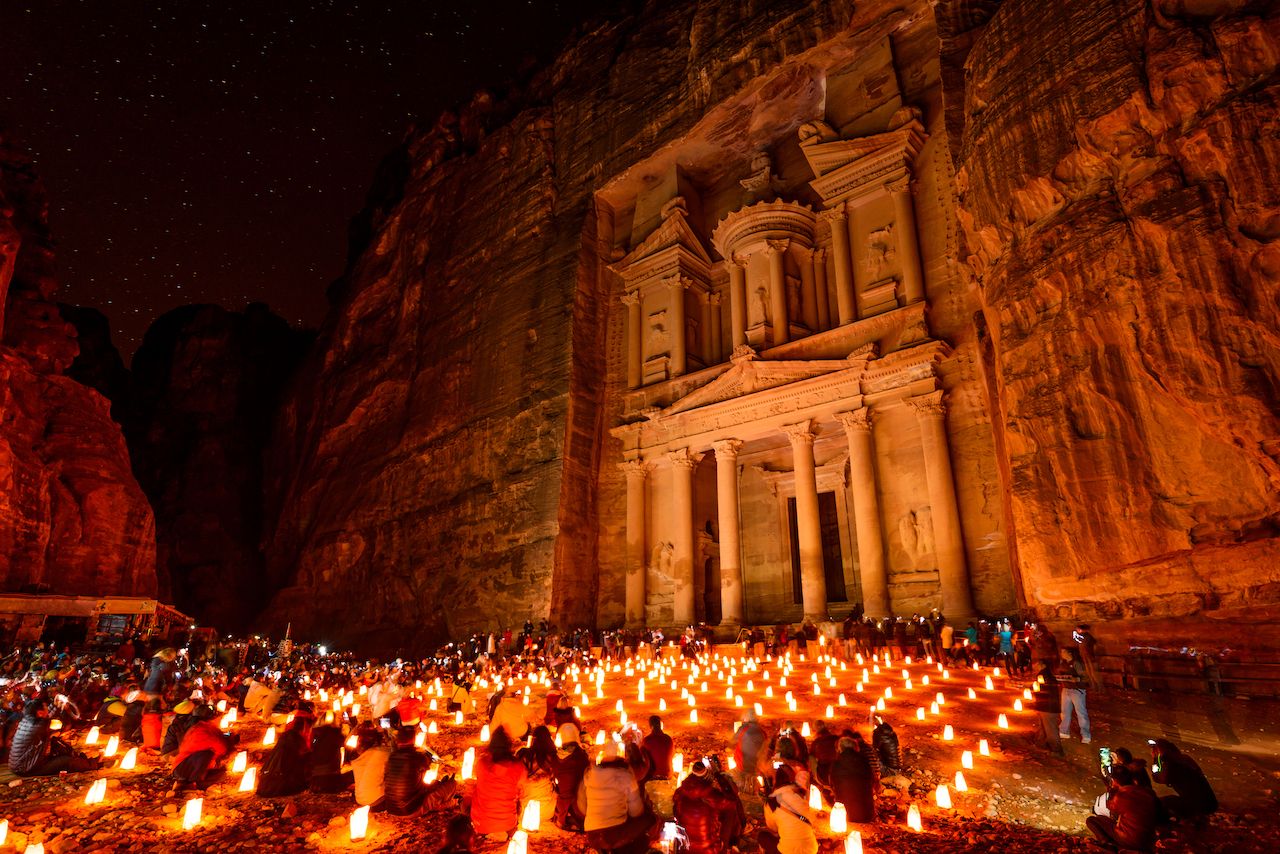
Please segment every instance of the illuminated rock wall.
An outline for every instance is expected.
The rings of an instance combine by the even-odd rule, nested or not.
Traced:
[[[1033,0],[944,4],[940,7],[948,124],[958,169],[964,262],[982,299],[986,356],[1002,482],[1008,493],[1012,545],[1025,599],[1037,612],[1054,619],[1127,619],[1129,640],[1163,643],[1275,644],[1275,632],[1224,631],[1223,621],[1264,622],[1280,600],[1277,389],[1280,365],[1277,277],[1280,272],[1280,109],[1276,79],[1280,26],[1274,5],[1223,0],[1067,4],[1055,15]]]
[[[35,590],[68,594],[117,594],[156,595],[154,517],[131,472],[128,454],[119,427],[111,420],[109,403],[103,396],[63,374],[77,353],[74,327],[63,320],[53,299],[56,285],[43,190],[27,160],[6,136],[0,135],[0,300],[4,331],[0,352],[0,591]]]

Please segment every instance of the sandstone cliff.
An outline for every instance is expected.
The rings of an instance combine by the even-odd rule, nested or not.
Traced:
[[[156,594],[153,513],[132,475],[124,440],[109,414],[109,403],[100,394],[62,374],[78,353],[74,328],[63,319],[53,299],[56,286],[43,191],[29,163],[6,136],[0,135],[0,302],[4,332],[0,352],[0,589],[12,591],[27,589],[73,594]]]
[[[994,424],[1021,588],[1029,607],[1051,619],[1130,618],[1129,639],[1275,645],[1276,631],[1223,634],[1223,619],[1263,624],[1280,600],[1278,389],[1280,359],[1277,284],[1280,267],[1280,85],[1280,18],[1273,4],[1223,0],[1071,4],[1051,16],[1034,0],[941,4],[950,140],[957,158],[964,260],[982,297],[988,384],[998,415]]]

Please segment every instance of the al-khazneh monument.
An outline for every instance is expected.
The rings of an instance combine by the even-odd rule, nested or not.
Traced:
[[[562,625],[746,624],[845,614],[860,601],[871,615],[941,609],[952,619],[1022,610],[1052,620],[1091,619],[1132,640],[1175,635],[1186,645],[1220,637],[1223,623],[1248,626],[1239,643],[1280,646],[1266,616],[1280,607],[1280,393],[1278,27],[1275,8],[1239,0],[1134,0],[1049,4],[1028,0],[705,2],[651,2],[624,18],[588,27],[552,65],[504,100],[486,95],[407,140],[385,166],[357,228],[356,253],[317,343],[282,409],[268,457],[267,584],[279,590],[266,617],[316,637],[390,647],[545,617]]]

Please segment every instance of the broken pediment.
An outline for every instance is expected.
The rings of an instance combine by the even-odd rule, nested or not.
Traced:
[[[852,139],[829,141],[829,134],[814,131],[801,135],[801,149],[816,177],[810,184],[827,205],[881,190],[886,185],[909,179],[911,165],[927,138],[916,109],[907,107],[896,112],[890,122],[890,129],[882,133]]]
[[[655,269],[677,266],[681,262],[705,273],[712,263],[709,254],[689,223],[687,210],[683,197],[675,197],[664,206],[660,225],[620,260],[609,267],[628,281],[645,278]]]

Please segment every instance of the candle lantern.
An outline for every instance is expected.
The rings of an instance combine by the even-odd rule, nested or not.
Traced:
[[[863,854],[863,849],[860,831],[853,830],[846,839],[844,847],[845,854]]]
[[[522,830],[517,830],[510,839],[506,850],[507,854],[527,854],[528,850],[528,840],[527,833]]]
[[[481,743],[489,743],[491,736],[489,724],[485,724],[480,731],[480,739]]]
[[[847,815],[846,810],[843,804],[837,802],[832,807],[829,821],[830,831],[833,833],[845,833],[847,830]]]
[[[352,812],[349,823],[350,841],[357,841],[362,840],[366,837],[368,826],[368,822],[370,807],[367,805],[358,808]]]
[[[262,746],[267,747],[275,744],[276,740],[276,730],[274,726],[269,726],[265,732],[262,741]]]
[[[232,768],[232,773],[241,774],[245,772],[247,768],[247,751],[239,751],[233,759]]]
[[[85,805],[92,805],[104,802],[106,790],[106,778],[98,778],[91,786],[85,798]]]
[[[998,719],[998,724],[999,728],[1004,729],[1009,729],[1009,725],[1007,717],[1005,714],[1001,713]]]
[[[540,806],[538,800],[532,798],[526,805],[523,811],[521,821],[521,829],[528,832],[534,832],[538,830],[540,825]]]
[[[945,783],[940,783],[935,792],[935,799],[939,808],[944,809],[952,809],[952,803],[949,790]]]
[[[93,725],[88,732],[85,742],[86,745],[93,745],[98,744],[100,732],[99,727]]]
[[[239,792],[250,793],[256,790],[256,775],[257,771],[256,767],[248,767],[245,771],[238,788]]]
[[[109,737],[109,739],[103,753],[103,758],[110,758],[115,756],[118,751],[119,739],[117,736],[113,735]]]
[[[815,785],[811,785],[809,792],[809,808],[816,811],[822,810],[823,804],[820,790]]]
[[[922,832],[922,823],[920,813],[918,807],[913,803],[909,809],[907,817],[907,823],[909,828],[916,832]]]
[[[128,750],[122,759],[120,766],[121,770],[132,770],[136,767],[137,753],[137,748],[133,747]]]
[[[970,770],[974,767],[973,762],[972,751],[967,750],[962,752],[961,763],[962,767]]]
[[[472,779],[475,759],[475,748],[468,748],[463,757],[460,773],[460,779],[467,780]]]
[[[985,756],[990,756],[989,745],[987,739],[981,739],[979,743],[979,751],[980,755]]]
[[[945,725],[942,737],[944,741],[951,741],[954,737],[953,726],[949,724]]]
[[[964,792],[968,790],[966,779],[961,771],[957,771],[955,775],[955,787],[958,792]]]
[[[190,831],[201,824],[203,798],[191,798],[186,804],[183,815],[182,824],[183,830]]]

